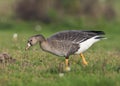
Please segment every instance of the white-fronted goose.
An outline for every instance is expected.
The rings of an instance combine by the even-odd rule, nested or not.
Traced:
[[[66,69],[66,70],[70,70],[69,65],[67,64],[69,64],[68,60],[70,55],[75,54],[79,54],[82,58],[84,64],[86,65],[88,64],[86,60],[85,59],[85,58],[82,53],[88,49],[91,45],[100,40],[106,38],[102,36],[106,34],[102,31],[89,31],[73,30],[67,30],[69,31],[65,31],[59,32],[46,39],[42,34],[41,36],[41,34],[30,37],[29,41],[28,39],[28,43],[26,49],[26,50],[32,46],[38,43],[39,41],[40,46],[42,49],[43,50],[59,56],[63,56],[65,57]]]

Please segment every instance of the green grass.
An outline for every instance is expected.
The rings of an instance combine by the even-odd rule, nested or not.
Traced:
[[[12,57],[16,59],[15,63],[0,64],[0,86],[48,86],[46,85],[53,86],[104,86],[120,86],[120,74],[117,70],[120,66],[120,45],[119,47],[120,39],[119,41],[120,24],[117,22],[107,22],[109,23],[103,22],[98,22],[98,24],[90,26],[88,26],[81,22],[76,22],[68,21],[63,23],[49,24],[47,25],[36,22],[37,23],[29,22],[19,22],[21,21],[16,22],[12,21],[13,22],[0,22],[0,53],[5,52],[9,53]],[[38,45],[37,45],[33,47],[28,51],[24,50],[26,45],[27,39],[31,36],[35,34],[41,33],[45,35],[46,38],[55,32],[62,30],[67,30],[68,28],[71,29],[85,29],[104,30],[106,33],[106,37],[109,39],[101,41],[92,46],[88,51],[84,53],[88,62],[89,62],[89,65],[85,67],[85,66],[82,65],[82,62],[80,57],[76,55],[74,55],[70,57],[71,70],[70,72],[64,72],[64,76],[63,77],[59,77],[58,64],[64,62],[64,58],[60,57],[44,52],[40,49]],[[18,33],[18,40],[16,41],[13,40],[13,35],[14,33]],[[38,28],[37,30],[34,28]]]

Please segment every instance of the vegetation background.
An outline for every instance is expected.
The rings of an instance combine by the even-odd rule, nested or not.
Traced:
[[[120,86],[120,29],[120,0],[0,0],[0,53],[8,53],[12,57],[11,61],[3,62],[3,58],[2,61],[0,55],[0,86],[39,86],[37,85],[46,86],[46,85],[53,86],[96,86]],[[64,75],[63,77],[58,76],[60,72],[59,69],[59,64],[64,64],[64,58],[52,55],[48,53],[42,51],[39,47],[39,45],[35,46],[28,51],[25,51],[25,47],[27,42],[27,39],[31,36],[37,34],[42,34],[46,37],[48,37],[54,33],[63,30],[74,30],[72,29],[81,30],[103,30],[106,34],[107,39],[97,43],[93,46],[86,52],[84,53],[89,64],[88,66],[84,67],[79,56],[75,55],[71,56],[70,61],[71,67],[71,71],[67,72],[63,71]]]

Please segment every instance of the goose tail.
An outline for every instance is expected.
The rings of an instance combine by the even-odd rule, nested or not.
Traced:
[[[99,40],[103,39],[107,39],[107,38],[102,36],[98,36],[94,38],[97,39],[101,39]]]

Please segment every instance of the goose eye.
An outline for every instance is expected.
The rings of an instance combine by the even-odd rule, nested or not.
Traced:
[[[29,42],[32,42],[32,40],[29,40]]]

